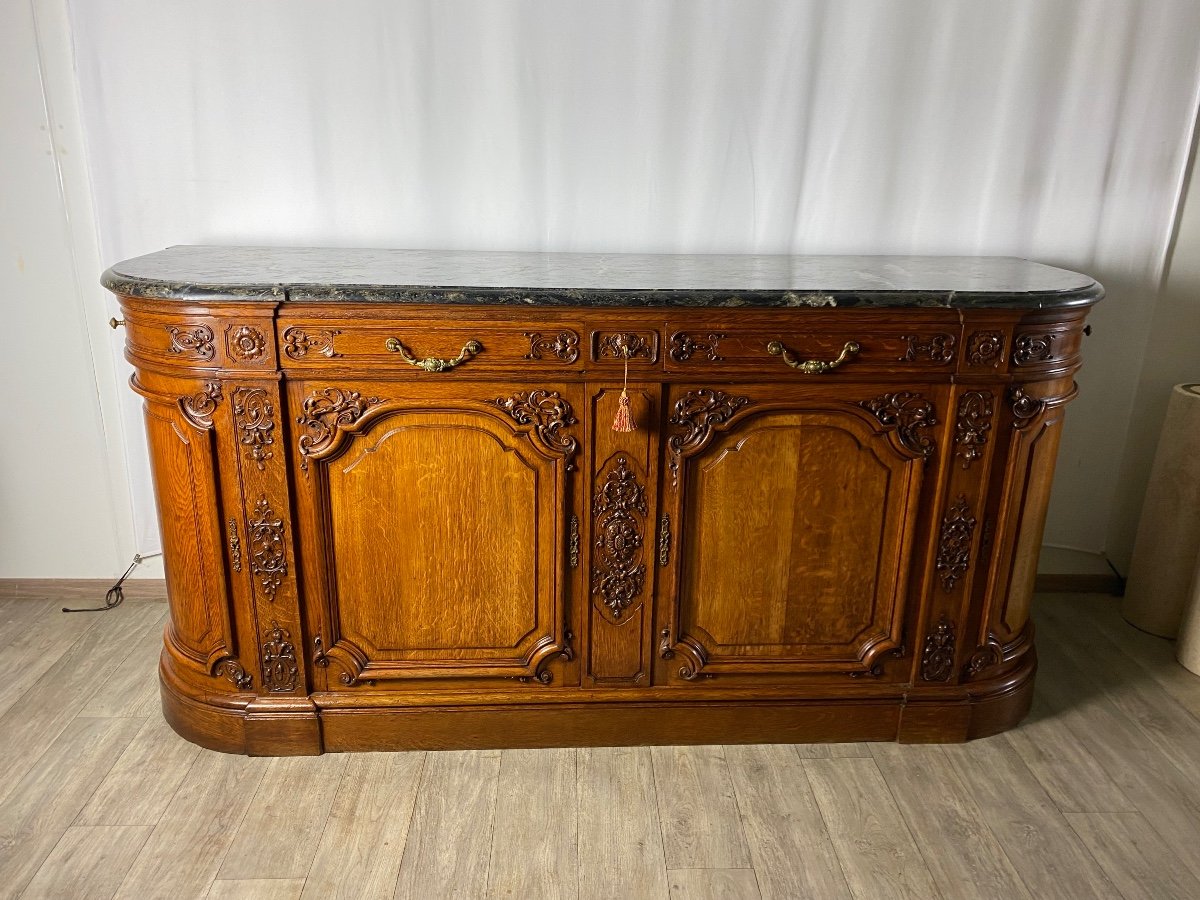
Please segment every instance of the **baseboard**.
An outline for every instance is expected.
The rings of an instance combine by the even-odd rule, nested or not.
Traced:
[[[1035,583],[1035,591],[1039,593],[1093,593],[1123,596],[1125,587],[1125,580],[1114,573],[1110,574],[1048,573],[1038,574]]]

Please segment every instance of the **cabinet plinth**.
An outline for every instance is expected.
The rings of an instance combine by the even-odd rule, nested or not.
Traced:
[[[137,275],[137,259],[105,276],[122,305],[133,387],[143,398],[163,539],[171,617],[159,666],[166,719],[189,740],[222,751],[279,756],[341,750],[856,740],[961,741],[1012,728],[1029,710],[1036,660],[1028,608],[1065,404],[1074,396],[1085,317],[1101,291],[1089,278],[1065,289],[1062,270],[1031,268],[1026,289],[980,284],[980,261],[958,263],[974,299],[929,302],[941,290],[878,291],[834,281],[732,291],[709,288],[625,296],[591,285],[573,291],[514,281],[508,294],[414,278],[403,286],[295,286],[269,271],[257,282],[222,283],[187,270],[162,281]],[[636,429],[612,429],[623,388]]]

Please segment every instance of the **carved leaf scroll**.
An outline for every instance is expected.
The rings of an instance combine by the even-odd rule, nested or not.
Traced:
[[[936,626],[926,637],[922,654],[921,673],[922,679],[929,682],[948,682],[953,670],[955,657],[955,626],[943,615]]]
[[[303,458],[301,467],[307,469],[307,458],[324,450],[331,444],[338,427],[351,425],[371,407],[383,402],[377,397],[363,398],[358,391],[329,388],[322,391],[315,391],[302,402],[302,414],[296,419],[303,431],[298,440],[298,447]]]
[[[961,395],[958,402],[955,440],[956,448],[956,455],[962,459],[962,467],[967,470],[974,461],[982,456],[982,448],[986,445],[994,411],[993,402],[993,394],[989,391],[968,391]]]
[[[268,640],[262,644],[263,683],[269,692],[276,693],[292,692],[296,689],[298,677],[298,665],[294,646],[290,639],[290,633],[273,622],[273,628],[268,634]]]
[[[678,471],[681,457],[704,446],[708,440],[714,426],[727,422],[736,412],[750,403],[750,398],[743,396],[734,396],[718,390],[702,389],[690,392],[677,401],[672,415],[668,421],[679,430],[668,439],[668,447],[672,455],[670,467],[674,484],[678,482]]]
[[[577,439],[564,430],[577,423],[570,405],[557,391],[538,389],[528,392],[519,392],[507,398],[501,397],[486,402],[504,411],[520,425],[534,425],[534,432],[545,445],[567,457],[573,456],[578,447]]]

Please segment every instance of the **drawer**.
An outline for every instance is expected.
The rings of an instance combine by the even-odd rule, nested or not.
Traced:
[[[790,373],[798,377],[838,373],[923,372],[948,373],[954,370],[961,342],[960,324],[881,327],[877,322],[859,327],[844,321],[836,323],[805,325],[790,323],[782,327],[765,324],[706,329],[680,323],[667,322],[665,364],[668,372],[739,371],[785,375]]]
[[[303,319],[288,316],[278,322],[280,357],[285,369],[326,369],[367,365],[374,371],[384,369],[402,373],[444,373],[456,368],[465,371],[558,371],[579,369],[585,354],[580,327],[555,324],[543,328],[490,320],[422,320],[405,317],[403,326],[386,319],[364,320]]]

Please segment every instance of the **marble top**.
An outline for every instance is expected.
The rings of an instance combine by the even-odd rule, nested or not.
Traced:
[[[187,300],[222,299],[309,302],[370,302],[556,306],[902,306],[1036,308],[1091,304],[1103,296],[1102,286],[1086,275],[1013,257],[723,255],[719,254],[616,254],[376,249],[289,248],[181,245],[118,263],[103,274],[102,283],[112,291],[134,297]]]

